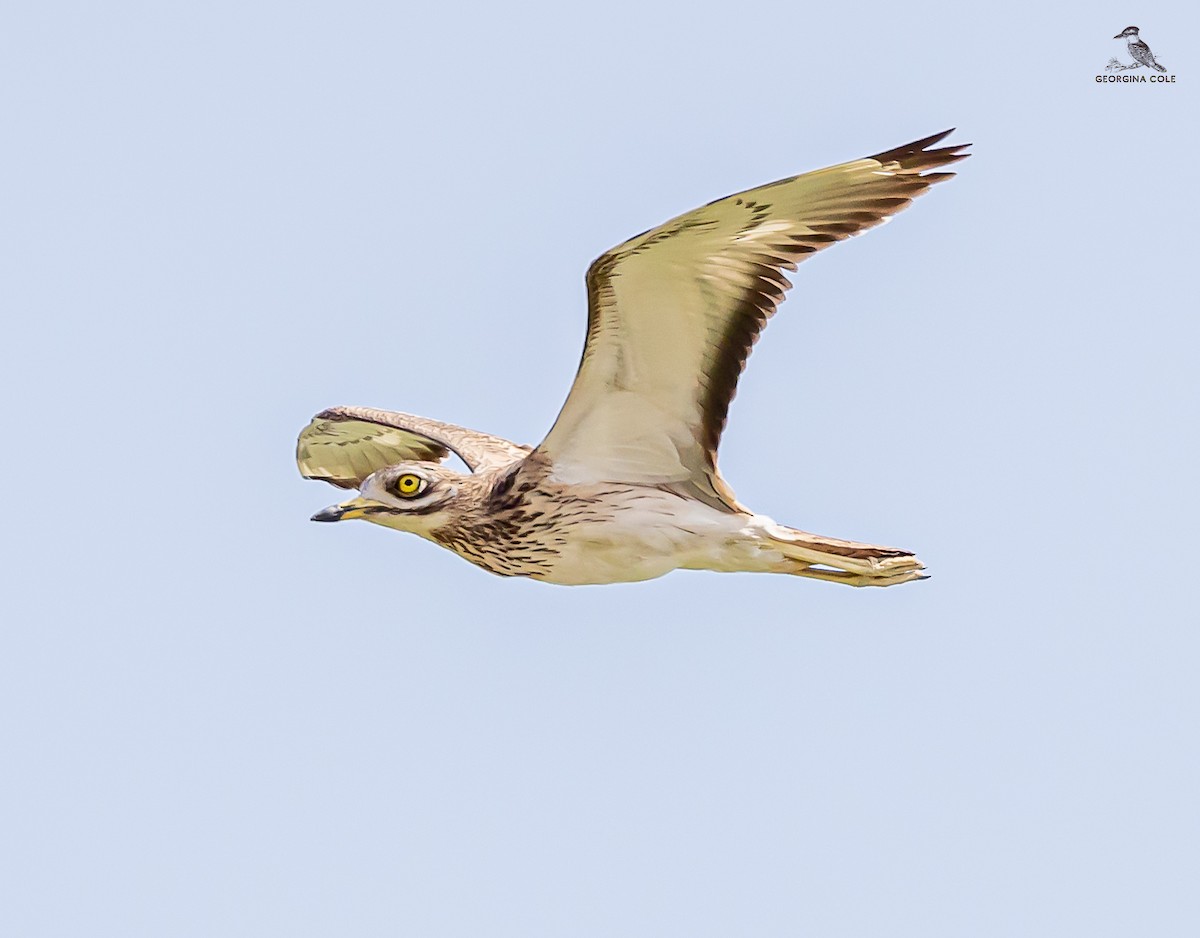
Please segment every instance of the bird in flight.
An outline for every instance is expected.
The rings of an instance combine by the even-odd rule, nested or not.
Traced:
[[[679,569],[782,573],[858,586],[889,586],[924,578],[922,563],[907,550],[820,536],[782,525],[741,505],[717,468],[717,449],[737,382],[756,339],[791,285],[783,274],[812,254],[888,219],[936,183],[955,175],[942,169],[966,156],[965,145],[936,147],[949,131],[874,155],[778,181],[710,203],[643,233],[603,254],[587,270],[588,328],[581,364],[563,407],[544,441],[532,448],[480,432],[418,416],[363,407],[334,407],[317,414],[297,439],[297,460],[301,474],[359,494],[315,514],[314,521],[361,519],[421,536],[494,573],[569,585],[641,581]],[[470,470],[462,474],[439,464],[453,451]]]
[[[1150,67],[1162,72],[1168,71],[1165,67],[1157,62],[1149,47],[1139,36],[1139,28],[1135,26],[1128,26],[1120,33],[1113,37],[1114,39],[1127,38],[1127,49],[1135,63],[1131,68],[1135,68],[1139,65]]]

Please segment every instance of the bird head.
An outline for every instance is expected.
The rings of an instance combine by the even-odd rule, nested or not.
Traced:
[[[1112,38],[1116,38],[1137,37],[1139,33],[1138,27],[1134,26],[1130,26],[1125,28],[1122,32]]]
[[[326,508],[313,515],[312,521],[331,522],[360,518],[395,529],[424,533],[443,522],[445,513],[457,495],[463,475],[432,462],[407,462],[386,467],[366,477],[359,488],[360,496]]]

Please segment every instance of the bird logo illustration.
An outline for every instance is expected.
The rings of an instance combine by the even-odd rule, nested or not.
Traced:
[[[1133,64],[1125,65],[1119,62],[1115,57],[1110,60],[1106,70],[1130,70],[1145,66],[1161,72],[1167,72],[1166,68],[1157,62],[1150,48],[1139,36],[1139,28],[1135,26],[1129,26],[1112,38],[1116,39],[1125,38],[1127,43],[1127,49],[1133,60]]]

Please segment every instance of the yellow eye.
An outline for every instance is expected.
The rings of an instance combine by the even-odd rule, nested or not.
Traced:
[[[395,490],[401,497],[412,497],[418,494],[422,487],[422,479],[418,476],[411,473],[402,475],[398,478],[395,484]]]

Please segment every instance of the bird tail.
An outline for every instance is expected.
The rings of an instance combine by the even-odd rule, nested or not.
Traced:
[[[895,548],[825,537],[773,523],[766,530],[774,545],[790,562],[784,572],[856,586],[888,586],[926,578],[923,563],[911,552]]]
[[[1155,60],[1152,64],[1154,68],[1161,72],[1165,72],[1168,70],[1156,61]]]

